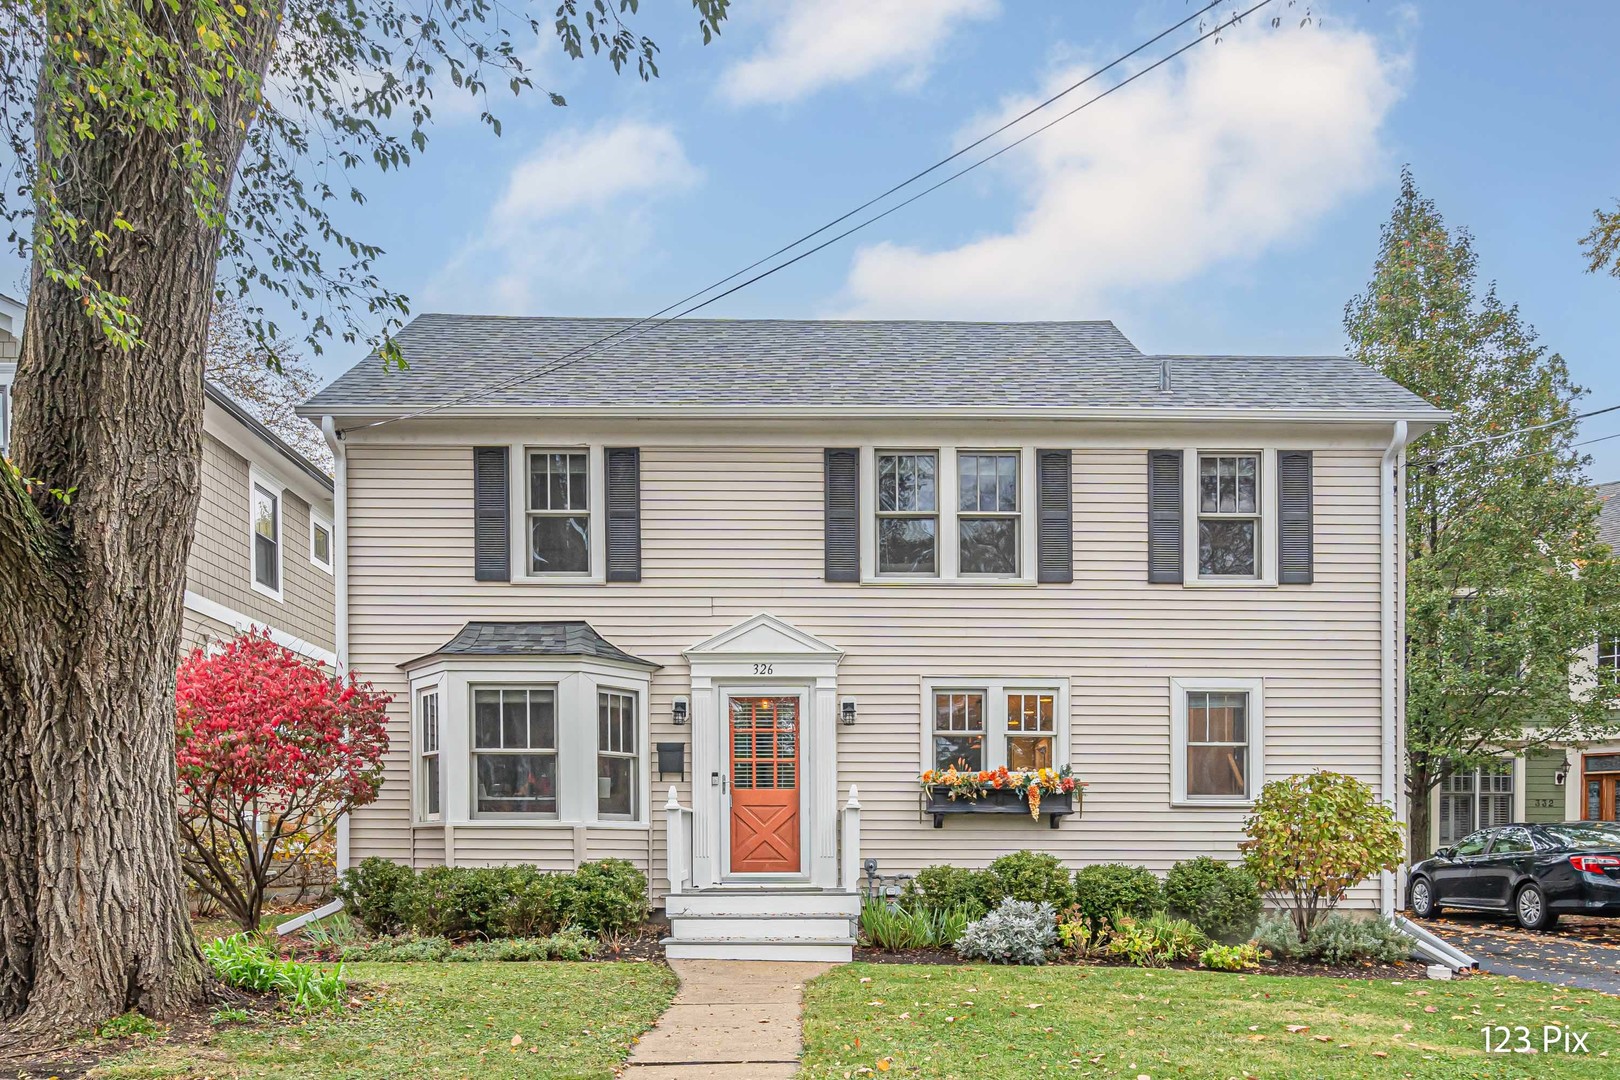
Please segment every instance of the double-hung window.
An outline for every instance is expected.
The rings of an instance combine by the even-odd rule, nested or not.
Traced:
[[[473,692],[473,816],[523,815],[528,816],[555,816],[558,811],[558,754],[556,692],[555,687],[521,687],[513,688],[476,688]]]
[[[280,599],[281,591],[281,539],[282,525],[281,492],[262,481],[254,480],[251,485],[252,580],[256,590]]]
[[[959,451],[956,457],[959,495],[958,511],[959,571],[961,575],[989,575],[1011,577],[1019,574],[1019,454]]]
[[[536,575],[588,575],[591,570],[589,452],[584,449],[568,450],[530,450],[527,454],[528,485],[526,508],[528,571]]]
[[[1505,825],[1513,820],[1514,786],[1514,767],[1511,759],[1504,759],[1499,762],[1472,769],[1453,770],[1442,779],[1439,791],[1439,842],[1441,846],[1452,846],[1476,830]]]
[[[1263,727],[1262,682],[1258,679],[1224,679],[1171,680],[1172,758],[1172,802],[1188,804],[1246,805],[1254,799],[1262,780],[1262,743]]]
[[[1598,667],[1613,670],[1620,671],[1620,634],[1611,633],[1599,637],[1596,659]]]
[[[1064,763],[1067,732],[1067,692],[1062,685],[993,680],[939,681],[925,683],[925,710],[928,718],[924,768],[940,771],[954,767],[960,771],[993,770],[1003,766],[1019,771],[1056,767]]]
[[[628,691],[602,689],[598,691],[598,736],[597,745],[598,767],[597,812],[599,818],[634,818],[637,812],[636,795],[640,779],[638,747],[638,712],[636,695]]]
[[[1261,576],[1262,456],[1255,453],[1223,453],[1199,453],[1197,480],[1197,545],[1198,577],[1203,578],[1256,578]]]
[[[418,722],[419,816],[425,818],[438,818],[441,813],[442,783],[440,745],[440,691],[436,688],[418,694]]]
[[[877,544],[879,573],[898,575],[935,575],[938,571],[938,455],[926,452],[885,453],[877,454]]]

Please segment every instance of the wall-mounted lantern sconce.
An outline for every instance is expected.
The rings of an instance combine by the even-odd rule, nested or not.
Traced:
[[[673,698],[672,707],[672,722],[678,726],[683,726],[689,724],[689,701],[687,697],[682,696]]]
[[[840,721],[845,726],[853,726],[856,721],[857,708],[855,698],[841,698],[840,703]]]

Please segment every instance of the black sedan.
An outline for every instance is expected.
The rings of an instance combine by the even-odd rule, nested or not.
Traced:
[[[1446,847],[1411,868],[1408,889],[1408,907],[1418,918],[1432,918],[1444,908],[1509,913],[1526,929],[1551,928],[1561,914],[1620,916],[1620,825],[1600,822],[1576,822],[1563,824],[1514,824],[1476,831],[1453,847]]]

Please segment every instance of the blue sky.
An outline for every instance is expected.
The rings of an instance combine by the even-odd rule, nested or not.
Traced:
[[[976,173],[705,312],[725,316],[1110,317],[1147,352],[1341,354],[1343,304],[1365,284],[1403,162],[1451,223],[1475,233],[1483,273],[1569,361],[1593,408],[1620,403],[1620,279],[1587,275],[1577,245],[1594,209],[1620,197],[1620,140],[1614,137],[1620,4],[1328,0],[1302,29],[1303,5],[1274,0],[1279,29],[1262,16],[1152,73]],[[371,202],[344,222],[388,250],[380,268],[388,283],[411,296],[415,310],[639,316],[660,308],[855,205],[1085,70],[1137,44],[1200,6],[1192,0],[1090,3],[1028,0],[738,0],[720,38],[702,47],[685,0],[643,0],[639,26],[660,42],[662,78],[647,83],[541,48],[540,82],[568,96],[568,108],[496,98],[505,133],[497,140],[460,101],[445,100],[427,152],[406,172],[361,177]],[[1592,446],[1595,479],[1620,479],[1620,439]],[[315,361],[330,376],[357,358],[340,346]],[[1583,427],[1586,438],[1620,431],[1619,412]]]

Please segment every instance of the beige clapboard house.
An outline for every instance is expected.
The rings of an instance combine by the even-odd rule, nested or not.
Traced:
[[[335,664],[333,483],[318,465],[307,460],[217,387],[208,384],[206,391],[200,503],[187,570],[182,648],[187,650],[208,642],[228,639],[249,628],[268,631],[274,639],[302,654],[330,664]],[[10,395],[25,320],[25,306],[0,294],[0,453],[9,439]]]
[[[977,866],[1018,848],[1051,852],[1073,866],[1118,859],[1158,870],[1198,853],[1235,859],[1246,809],[1264,781],[1323,767],[1350,772],[1398,803],[1401,679],[1400,464],[1405,446],[1444,415],[1366,368],[1342,358],[1145,357],[1110,323],[682,321],[585,349],[628,324],[613,320],[422,315],[399,335],[410,370],[390,373],[372,356],[300,410],[337,435],[338,651],[352,668],[395,694],[393,746],[381,799],[352,815],[346,857],[383,856],[420,867],[525,862],[558,869],[613,855],[645,867],[672,922],[671,956],[848,957],[855,895],[867,871],[900,876],[940,862]],[[927,807],[918,774],[959,761],[984,769],[1070,764],[1087,787],[1068,815],[968,804]],[[1393,881],[1358,890],[1354,904],[1393,906]]]

